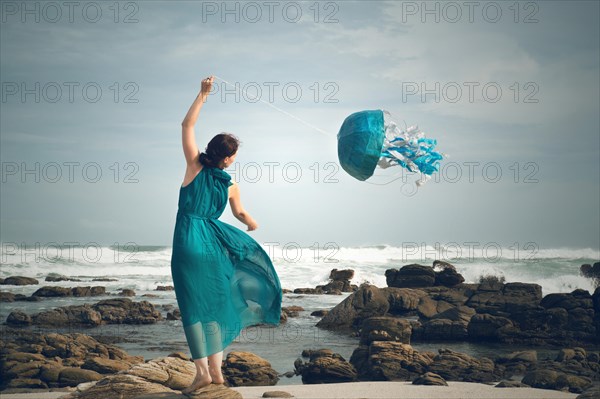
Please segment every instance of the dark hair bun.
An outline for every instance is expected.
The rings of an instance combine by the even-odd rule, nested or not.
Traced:
[[[199,156],[199,160],[202,165],[212,167],[216,167],[215,159],[206,153],[202,152],[201,152]]]

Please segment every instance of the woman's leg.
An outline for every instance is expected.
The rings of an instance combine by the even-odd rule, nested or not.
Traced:
[[[181,391],[184,393],[189,393],[206,386],[211,384],[212,380],[211,376],[209,372],[208,363],[208,358],[206,357],[197,359],[193,359],[196,366],[196,375],[194,380],[190,386]]]
[[[184,393],[189,393],[208,385],[213,382],[208,369],[208,358],[201,355],[207,352],[206,343],[206,339],[201,322],[184,327],[186,337],[196,369],[196,375],[192,383],[189,387],[181,391]]]
[[[223,351],[213,354],[208,357],[209,366],[208,367],[210,375],[212,378],[212,382],[216,384],[221,384],[225,383],[221,368],[222,364],[223,355]]]

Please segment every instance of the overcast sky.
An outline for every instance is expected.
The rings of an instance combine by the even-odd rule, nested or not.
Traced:
[[[240,184],[243,204],[260,225],[251,235],[260,242],[296,243],[304,247],[332,242],[340,246],[422,243],[536,244],[540,247],[600,248],[599,6],[597,1],[478,2],[473,7],[461,2],[211,2],[176,1],[82,2],[70,9],[61,2],[3,2],[1,28],[1,241],[6,242],[95,242],[103,244],[134,242],[140,245],[171,245],[179,190],[185,173],[180,123],[198,91],[201,79],[212,73],[247,90],[240,94],[218,81],[196,124],[196,140],[202,150],[212,136],[224,130],[236,134],[242,142],[235,166],[228,170]],[[447,155],[438,178],[415,191],[414,178],[394,180],[381,171],[367,183],[354,180],[337,165],[336,134],[346,115],[365,109],[388,109],[401,124],[417,124],[428,136],[438,139],[438,150]],[[222,220],[245,230],[227,208]],[[295,116],[285,115],[264,102]]]

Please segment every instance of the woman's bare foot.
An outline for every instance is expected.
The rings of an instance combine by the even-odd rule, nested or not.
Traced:
[[[207,386],[211,384],[212,380],[211,376],[206,374],[201,376],[197,375],[196,376],[194,380],[190,386],[182,390],[182,393],[187,394]]]
[[[212,369],[214,368],[209,367],[209,371],[210,375],[212,378],[212,383],[217,384],[224,384],[225,381],[220,368],[219,366],[219,369]]]

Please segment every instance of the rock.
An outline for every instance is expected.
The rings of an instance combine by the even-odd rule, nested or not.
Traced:
[[[62,275],[47,275],[45,279],[46,282],[51,282],[70,281],[78,282],[82,281],[80,279],[72,278]]]
[[[557,372],[553,370],[543,370],[535,370],[528,373],[524,376],[522,382],[534,388],[549,389],[566,389],[574,393],[580,393],[593,385],[589,378],[581,377]]]
[[[334,281],[340,281],[351,280],[354,276],[354,270],[350,269],[339,270],[337,269],[332,269],[330,273],[329,279],[333,280]]]
[[[456,271],[456,270],[455,266],[454,266],[448,262],[447,262],[440,260],[434,260],[432,266],[435,272],[448,269],[451,270]]]
[[[186,354],[182,352],[174,352],[170,354],[169,353],[168,357],[175,357],[184,360],[188,361],[192,361],[191,357]]]
[[[7,318],[6,322],[8,325],[17,326],[26,326],[31,324],[32,320],[30,316],[23,312],[18,310],[15,310],[10,313]]]
[[[120,296],[135,296],[136,294],[134,290],[132,289],[123,289],[117,294]]]
[[[63,386],[75,386],[81,383],[100,380],[103,376],[98,373],[92,370],[88,370],[72,367],[65,367],[60,371],[59,378],[59,383]]]
[[[315,290],[320,292],[324,294],[333,295],[340,295],[344,292],[353,292],[355,288],[351,286],[349,282],[333,281],[325,285],[320,285],[316,286]]]
[[[422,335],[423,339],[432,340],[462,340],[468,338],[468,323],[475,313],[475,310],[467,306],[457,306],[449,309],[432,317],[429,321],[423,323],[423,328]]]
[[[161,314],[149,301],[143,301],[135,302],[128,298],[116,298],[112,299],[103,300],[93,305],[93,308],[99,312],[102,316],[102,320],[109,324],[152,324],[163,318]]]
[[[69,399],[106,399],[110,398],[129,399],[139,398],[145,394],[176,394],[179,396],[180,392],[172,390],[160,384],[150,382],[142,378],[126,374],[117,374],[105,377],[92,386],[80,392],[74,392],[64,398]]]
[[[39,389],[48,389],[48,387],[45,383],[38,379],[30,378],[18,378],[10,381],[6,388],[18,388]]]
[[[600,386],[595,386],[585,390],[582,394],[578,395],[576,399],[597,399],[600,395]]]
[[[570,360],[574,360],[579,362],[587,360],[587,352],[582,348],[564,348],[559,351],[556,360],[558,362],[565,362]]]
[[[293,290],[293,293],[300,294],[322,294],[324,293],[322,289],[320,288],[297,288]]]
[[[600,335],[598,331],[600,327],[600,317],[595,310],[594,296],[587,291],[578,289],[570,293],[549,294],[540,301],[540,310],[538,314],[514,315],[519,318],[522,330],[534,330],[546,332],[549,338],[558,340],[559,344],[568,345],[575,345],[588,342],[596,343],[600,342]]]
[[[206,387],[196,391],[188,397],[195,399],[243,399],[242,395],[238,392],[223,385],[210,384],[210,385]],[[156,399],[156,397],[150,396],[140,396],[139,399]],[[180,399],[179,394],[176,398],[174,397],[173,399]]]
[[[519,351],[508,354],[500,355],[495,359],[495,363],[504,367],[504,376],[506,377],[514,375],[523,375],[533,367],[536,366],[538,360],[537,355],[537,351],[533,350],[529,350],[527,351]]]
[[[31,296],[48,297],[64,297],[72,295],[71,289],[66,287],[46,286],[47,287],[42,287],[35,291]]]
[[[390,313],[397,315],[405,315],[414,314],[423,299],[428,298],[426,291],[418,290],[419,289],[401,288],[387,287],[380,290],[387,298]]]
[[[523,377],[522,381],[523,383],[535,388],[548,389],[555,389],[557,384],[558,375],[559,375],[556,371],[550,370],[536,370],[530,372]]]
[[[521,382],[517,381],[507,380],[503,380],[496,384],[495,387],[500,388],[522,388],[529,387],[529,386]]]
[[[317,359],[319,357],[335,357],[343,359],[343,357],[342,356],[338,354],[333,352],[333,350],[325,348],[320,348],[322,349],[304,349],[301,354],[303,358],[309,358],[310,361]],[[302,362],[302,359],[296,359],[301,362]]]
[[[367,345],[360,345],[354,350],[350,359],[350,363],[354,366],[358,373],[358,377],[362,380],[372,380],[376,381],[385,380],[410,380],[425,373],[429,365],[433,360],[434,354],[430,352],[419,353],[410,345],[398,342],[388,341],[374,341]]]
[[[444,286],[451,287],[455,286],[464,282],[465,280],[463,276],[457,272],[449,269],[445,269],[445,270],[435,273],[435,285],[440,285]]]
[[[126,370],[113,375],[106,376],[94,384],[87,384],[83,386],[78,386],[78,391],[69,394],[66,398],[71,399],[100,399],[117,397],[126,399],[173,398],[181,397],[180,390],[188,386],[192,383],[195,373],[194,363],[176,356],[170,356],[151,360],[145,363],[140,363]],[[243,399],[239,393],[222,385],[210,384],[210,385],[194,392],[192,396],[196,398],[217,399]]]
[[[40,379],[46,383],[51,386],[59,386],[59,381],[60,373],[64,367],[58,363],[54,364],[49,362],[40,367]]]
[[[463,353],[453,351],[449,349],[439,349],[439,353],[433,360],[428,369],[432,372],[438,374],[447,380],[470,382],[488,382],[497,381],[499,376],[500,372],[496,371],[494,362],[487,358],[482,358],[478,359]]]
[[[458,322],[446,319],[434,319],[423,323],[421,332],[420,333],[420,339],[432,341],[441,340],[453,340],[455,341],[464,339],[468,337],[467,325],[462,322]]]
[[[499,363],[522,362],[534,364],[538,361],[537,355],[537,351],[533,350],[529,350],[527,351],[521,351],[513,352],[509,354],[499,356],[495,361]]]
[[[93,278],[92,281],[109,282],[113,282],[118,281],[118,279],[110,278]]]
[[[81,334],[39,334],[24,330],[14,330],[7,328],[5,338],[10,337],[10,341],[0,341],[1,350],[0,355],[0,373],[3,377],[0,381],[0,391],[4,387],[11,384],[22,384],[13,380],[25,378],[38,379],[44,383],[47,388],[53,388],[76,385],[83,381],[94,381],[100,378],[98,372],[114,372],[118,370],[128,368],[132,364],[142,362],[143,358],[129,355],[124,351],[114,346],[103,344],[88,336]],[[80,365],[84,365],[84,369],[79,369]]]
[[[477,290],[483,292],[495,292],[502,291],[504,287],[504,282],[505,280],[503,276],[500,279],[496,276],[491,275],[489,276],[481,276],[479,280],[479,284]]]
[[[174,312],[168,312],[167,315],[167,320],[181,320],[181,314],[179,309],[176,309],[172,311]]]
[[[151,382],[161,384],[173,390],[180,390],[190,385],[192,382],[196,373],[196,369],[193,362],[182,359],[178,357],[163,357],[147,362],[134,365],[127,371],[127,374],[139,377]]]
[[[444,386],[448,386],[447,382],[443,378],[437,374],[428,372],[413,380],[412,385],[431,385]]]
[[[267,391],[263,393],[262,397],[265,398],[291,398],[295,397],[290,393],[285,391]]]
[[[170,285],[166,286],[157,286],[156,289],[158,291],[173,291],[174,289],[174,287]]]
[[[487,314],[475,314],[471,319],[468,326],[468,334],[470,339],[475,340],[501,340],[507,331],[514,328],[512,321],[507,318],[498,316],[494,316]]]
[[[0,302],[14,302],[15,300],[15,294],[9,293],[11,292],[6,292],[0,291]]]
[[[34,297],[62,297],[73,296],[77,297],[92,296],[102,295],[105,294],[105,287],[99,286],[89,287],[91,286],[81,287],[75,287],[71,288],[54,286],[45,286],[40,288],[31,295]]]
[[[317,327],[335,330],[341,330],[354,328],[358,328],[364,318],[375,316],[383,316],[389,308],[389,304],[386,296],[378,287],[368,284],[362,284],[359,289],[351,294],[335,307],[316,324]]]
[[[378,316],[380,317],[371,317],[364,320],[362,325],[360,342],[363,344],[368,344],[373,341],[395,341],[409,344],[412,332],[412,328],[409,322],[404,319],[392,317]]]
[[[474,309],[467,306],[456,306],[458,307],[453,307],[435,315],[430,319],[445,319],[457,322],[461,322],[465,324],[465,325],[469,323],[471,319],[476,313]]]
[[[600,285],[600,262],[596,262],[593,266],[589,264],[585,264],[580,267],[580,274],[585,277],[592,279],[593,283],[595,287],[599,287]]]
[[[283,307],[281,308],[283,312],[285,312],[288,317],[298,317],[300,311],[305,311],[303,310],[305,309],[300,306],[290,306],[286,307]]]
[[[557,389],[562,390],[567,388],[569,392],[576,393],[582,393],[593,385],[591,379],[584,377],[574,375],[566,374],[559,374],[557,381]]]
[[[16,294],[15,296],[15,300],[18,301],[23,301],[34,302],[41,301],[41,299],[40,297],[32,296],[26,296],[22,294]]]
[[[71,289],[72,293],[72,295],[76,297],[91,296],[97,296],[106,294],[106,290],[105,287],[101,286],[95,286],[91,287],[88,286],[84,287],[74,287]]]
[[[462,283],[465,281],[464,277],[456,271],[456,268],[452,265],[450,263],[438,260],[433,261],[433,267],[435,274],[435,285],[439,285],[443,286],[452,287]]]
[[[593,304],[595,311],[598,314],[600,314],[600,287],[597,287],[594,292],[593,297],[592,295]]]
[[[312,312],[311,315],[311,316],[322,317],[326,315],[329,311],[330,310],[326,310],[322,309],[323,310],[317,310]]]
[[[578,289],[570,293],[554,293],[546,295],[541,301],[540,305],[547,309],[550,308],[563,308],[568,311],[576,308],[593,309],[592,297],[588,291]]]
[[[453,306],[465,305],[468,298],[474,294],[477,290],[478,284],[464,284],[464,283],[457,286],[449,288],[449,287],[438,286],[421,288],[432,300],[445,302]]]
[[[302,377],[302,383],[307,384],[334,383],[357,381],[357,372],[353,365],[345,360],[342,356],[329,350],[310,351],[310,361],[301,365],[297,368]]]
[[[538,284],[515,282],[511,283],[505,283],[503,290],[504,294],[510,296],[520,296],[540,300],[542,299],[542,287]]]
[[[487,313],[493,315],[505,317],[509,316],[514,313],[531,309],[537,307],[542,297],[541,286],[537,284],[515,283],[508,283],[503,285],[502,290],[498,291],[477,290],[467,301],[466,305],[472,307],[479,313]]]
[[[319,285],[315,287],[314,291],[309,291],[312,289],[298,289],[301,290],[309,290],[304,293],[311,293],[341,295],[342,292],[352,292],[359,288],[355,285],[350,284],[350,279],[354,276],[354,271],[350,269],[342,270],[332,269],[329,278],[330,282],[324,285]]]
[[[102,317],[100,313],[88,305],[74,305],[41,312],[32,316],[32,323],[38,325],[46,327],[57,326],[71,326],[75,325],[96,326],[102,324]]]
[[[34,278],[19,276],[12,276],[4,279],[2,283],[4,285],[35,285],[40,284],[38,280]]]
[[[385,271],[385,274],[388,287],[406,288],[423,287],[432,287],[435,283],[435,273],[432,267],[415,264],[412,264],[401,267],[399,270],[395,269],[389,269]]]
[[[229,386],[250,386],[275,385],[279,379],[278,374],[271,366],[269,362],[262,358],[250,352],[232,351],[228,353],[223,365],[223,374]]]
[[[101,374],[114,374],[120,371],[127,370],[131,367],[131,364],[125,361],[120,360],[103,358],[99,357],[94,357],[92,358],[88,358],[85,362],[81,367],[87,369],[97,372]]]

